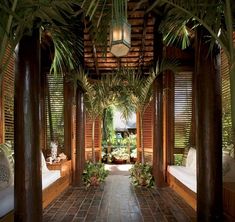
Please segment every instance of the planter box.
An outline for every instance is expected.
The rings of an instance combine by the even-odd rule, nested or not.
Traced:
[[[113,161],[113,163],[118,164],[126,164],[126,160],[118,159],[114,158]]]

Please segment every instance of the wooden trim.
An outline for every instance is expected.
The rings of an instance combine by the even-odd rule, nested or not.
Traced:
[[[167,182],[171,188],[183,198],[196,212],[197,202],[197,194],[195,193],[187,187],[177,179],[168,172],[167,173]]]
[[[223,184],[223,206],[224,214],[228,222],[229,221],[235,221],[235,188],[235,182],[226,182],[224,183]]]
[[[71,160],[66,160],[64,161],[59,162],[61,163],[56,163],[51,165],[47,165],[49,170],[60,170],[61,176],[61,177],[49,186],[43,190],[42,195],[42,204],[44,209],[46,207],[58,196],[71,184],[72,168],[71,164]]]
[[[12,211],[10,212],[2,217],[1,219],[0,217],[0,222],[13,222],[14,220],[14,211]]]
[[[84,168],[85,162],[85,116],[84,97],[84,93],[81,87],[77,85],[76,100],[76,145],[74,157],[73,162],[74,160],[73,179],[73,185],[76,186],[81,186],[82,184],[82,176]]]
[[[3,94],[1,89],[0,91],[0,144],[3,143],[4,143],[4,109],[3,98]]]
[[[47,147],[47,137],[46,114],[46,102],[45,104],[46,96],[46,74],[44,71],[40,76],[41,80],[40,91],[40,148],[42,151],[46,151]]]
[[[140,115],[138,111],[136,114],[136,137],[137,153],[137,161],[140,162],[141,162],[141,150],[140,145],[141,145],[140,130]]]
[[[72,83],[68,82],[66,75],[64,78],[64,151],[68,158],[69,159],[71,159],[71,150],[73,135],[72,131],[73,129],[73,118],[72,114],[74,95],[73,87]]]

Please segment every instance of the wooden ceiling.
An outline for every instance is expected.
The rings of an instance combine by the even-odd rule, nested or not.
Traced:
[[[128,54],[126,56],[118,58],[112,55],[108,46],[106,58],[104,57],[102,51],[93,44],[91,40],[88,32],[84,32],[84,65],[86,70],[88,70],[91,75],[100,75],[105,73],[109,73],[114,71],[121,67],[126,67],[134,69],[139,69],[147,73],[152,66],[153,62],[153,37],[154,19],[150,13],[146,13],[147,6],[144,5],[140,8],[133,11],[139,1],[133,0],[128,0],[128,21],[131,25],[131,47]],[[107,42],[109,39],[107,36]]]

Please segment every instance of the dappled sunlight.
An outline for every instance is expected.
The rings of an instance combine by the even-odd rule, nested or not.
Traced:
[[[123,164],[119,165],[115,164],[117,165],[113,164],[105,164],[105,169],[108,170],[111,175],[129,175],[129,169],[134,165],[132,164]]]

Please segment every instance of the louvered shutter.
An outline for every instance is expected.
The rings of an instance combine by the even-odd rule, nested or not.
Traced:
[[[4,119],[3,124],[3,138],[2,142],[9,142],[13,144],[14,140],[14,79],[15,75],[14,74],[15,60],[13,56],[10,59],[9,63],[4,75],[2,93],[3,119]],[[8,54],[11,52],[7,49],[6,56],[10,55]]]
[[[92,160],[92,121],[88,114],[86,115],[85,128],[85,154],[86,160]],[[95,121],[95,134],[94,143],[96,160],[100,160],[101,156],[101,121],[98,117]]]
[[[231,111],[231,99],[230,84],[229,69],[228,60],[224,52],[222,50],[221,55],[221,67],[222,87],[222,130],[223,148],[226,148],[229,143],[230,145],[232,138],[231,139],[232,134],[232,130]]]
[[[174,112],[175,118],[175,128],[174,132],[175,136],[175,149],[183,149],[189,144],[189,140],[192,121],[192,72],[182,72],[175,75],[175,85],[174,100],[175,114]]]
[[[63,90],[63,79],[62,75],[55,76],[51,75],[48,75],[47,78],[49,90],[49,94],[51,110],[52,119],[52,123],[55,139],[59,143],[59,147],[63,150],[64,144],[64,112],[63,114],[64,109]],[[50,132],[49,119],[48,98],[48,94],[45,103],[46,103],[47,121],[47,136],[48,148],[50,145],[51,137]]]
[[[143,144],[145,151],[145,161],[151,163],[152,163],[153,153],[153,101],[151,101],[151,102],[147,107],[143,115]],[[140,126],[140,122],[139,124],[140,119],[138,116],[140,114],[137,114],[137,140],[138,155],[138,159],[141,160],[141,156],[140,137],[140,130],[138,129]]]

